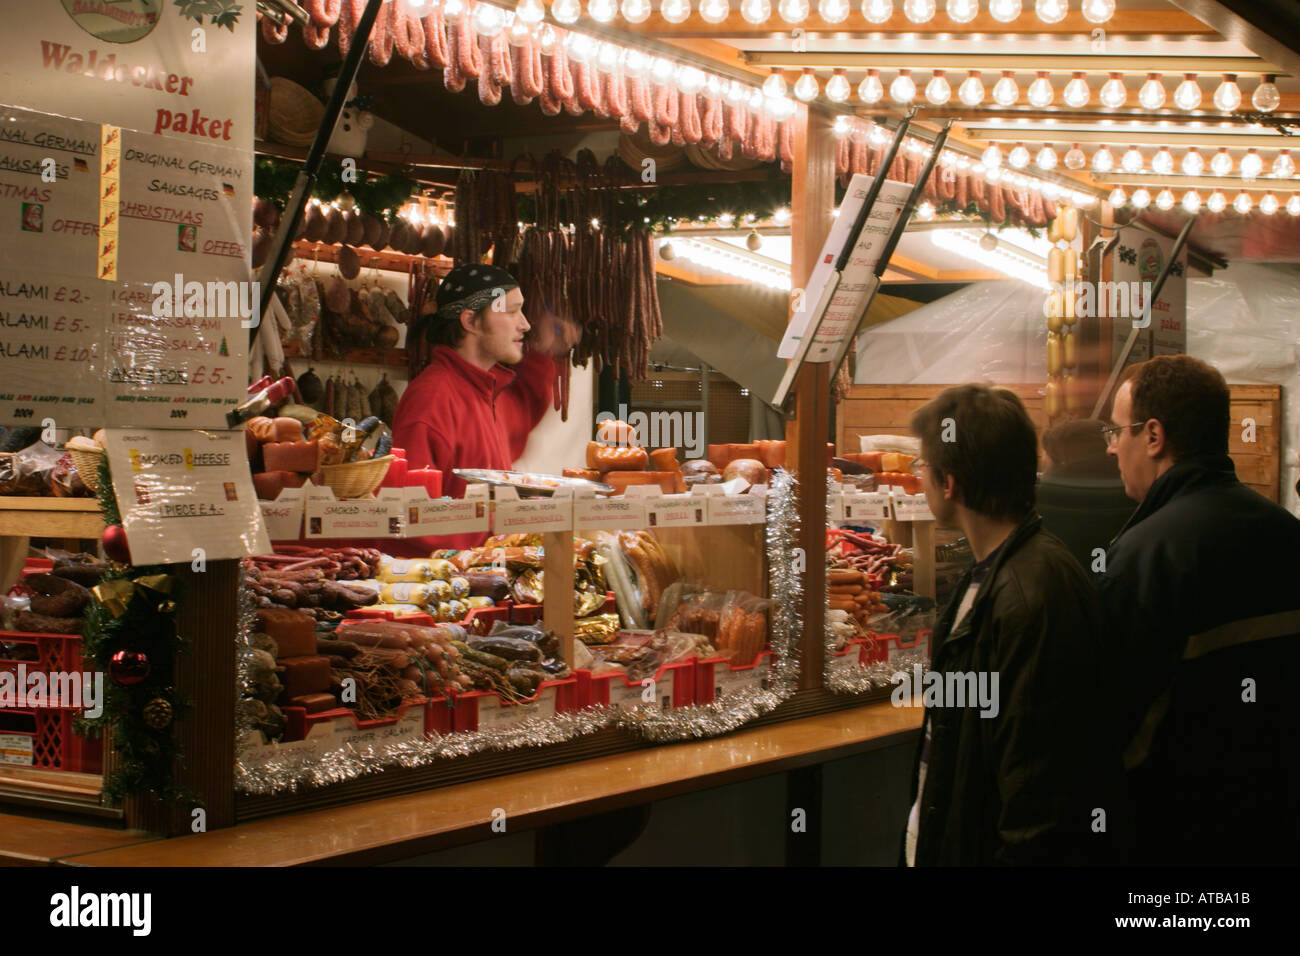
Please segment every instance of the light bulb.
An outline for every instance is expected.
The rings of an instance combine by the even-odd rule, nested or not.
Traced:
[[[623,68],[626,75],[632,78],[642,78],[649,72],[651,64],[650,58],[640,51],[635,49],[625,49],[623,56]]]
[[[915,84],[911,79],[909,70],[901,70],[890,86],[890,97],[896,102],[902,104],[910,103],[915,98],[916,90]]]
[[[837,69],[827,83],[825,89],[825,94],[832,102],[841,103],[847,100],[851,91],[850,85],[842,70]]]
[[[618,5],[617,0],[588,0],[588,16],[597,22],[605,24],[612,22],[618,13]]]
[[[1296,168],[1295,163],[1288,151],[1284,149],[1279,152],[1272,165],[1272,173],[1275,178],[1291,178],[1295,173]]]
[[[1074,144],[1070,150],[1068,150],[1063,160],[1064,165],[1069,169],[1074,170],[1079,170],[1084,168],[1087,163],[1087,157],[1078,144]]]
[[[1091,94],[1083,73],[1077,71],[1067,84],[1063,93],[1064,102],[1069,106],[1076,109],[1086,106],[1091,98]]]
[[[1115,0],[1083,0],[1082,9],[1083,16],[1091,23],[1103,23],[1108,21],[1113,15],[1115,11]]]
[[[865,104],[874,104],[880,101],[884,95],[884,90],[876,69],[870,69],[859,85],[857,90],[859,99]]]
[[[1273,75],[1266,75],[1252,94],[1252,104],[1259,112],[1273,112],[1280,104],[1280,95]],[[1261,211],[1264,206],[1261,200]]]
[[[637,24],[645,22],[652,12],[650,0],[623,0],[620,10],[623,17],[628,23]]]
[[[682,66],[675,71],[675,83],[680,92],[688,96],[696,95],[704,88],[706,81],[706,76],[704,72],[693,66]]]
[[[689,0],[662,0],[660,14],[667,22],[676,24],[683,22],[690,16],[691,8]]]
[[[908,20],[917,24],[929,22],[936,14],[936,0],[904,0],[904,13]]]
[[[543,23],[537,33],[538,45],[543,55],[550,55],[556,42],[556,33],[554,28],[549,24]]]
[[[1235,110],[1241,105],[1242,95],[1234,74],[1225,74],[1222,81],[1215,91],[1213,99],[1216,108],[1225,112],[1230,112]]]
[[[660,57],[656,57],[651,61],[649,71],[654,82],[662,86],[668,83],[671,79],[674,73],[674,65],[669,61]]]
[[[809,102],[817,97],[820,89],[816,76],[811,69],[806,69],[802,76],[795,83],[793,89],[794,95],[803,102]]]
[[[969,107],[974,107],[982,104],[985,94],[985,88],[979,73],[973,69],[959,86],[958,97],[961,103]]]
[[[778,122],[783,122],[791,118],[797,110],[797,105],[793,100],[786,96],[778,97],[765,97],[764,108],[772,118]]]
[[[1202,201],[1197,191],[1191,190],[1185,194],[1182,200],[1182,207],[1188,214],[1195,215],[1199,211]]]
[[[1040,72],[1037,77],[1031,84],[1027,94],[1029,103],[1036,108],[1045,108],[1053,103],[1054,91],[1045,71]]]
[[[846,20],[851,10],[850,0],[819,0],[818,11],[821,18],[828,23],[837,24]]]
[[[787,84],[780,68],[773,68],[771,75],[766,79],[762,85],[762,90],[765,95],[774,97],[785,95],[787,88]]]
[[[1026,147],[1022,144],[1018,144],[1011,151],[1008,157],[1008,162],[1014,169],[1022,169],[1026,167],[1030,161],[1030,155]]]
[[[1013,75],[1010,71],[1004,71],[1002,77],[998,80],[993,89],[992,95],[995,102],[1002,107],[1009,107],[1015,104],[1019,98],[1019,90]]]
[[[1035,158],[1035,162],[1039,169],[1046,171],[1050,171],[1056,167],[1058,160],[1055,150],[1050,145],[1045,145],[1038,153]]]
[[[1039,19],[1046,23],[1052,24],[1057,23],[1064,19],[1068,12],[1068,0],[1036,0],[1035,10]]]
[[[1259,202],[1259,211],[1266,215],[1272,215],[1277,212],[1280,204],[1277,198],[1270,192],[1265,195]]]
[[[621,57],[621,49],[615,44],[608,42],[601,42],[598,49],[597,62],[597,67],[601,72],[610,73],[618,67]]]
[[[1168,148],[1161,148],[1153,158],[1151,162],[1151,167],[1154,172],[1161,175],[1168,175],[1172,173],[1174,168],[1174,160]]]
[[[990,168],[992,169],[987,169],[984,175],[986,182],[993,184],[998,183],[1003,177],[1004,170],[1000,168]]]
[[[925,89],[925,97],[928,102],[934,105],[942,105],[948,102],[951,97],[951,89],[942,70],[936,70]]]
[[[1175,90],[1173,100],[1176,107],[1183,110],[1196,110],[1202,103],[1202,92],[1194,74],[1184,74],[1184,79]]]
[[[712,24],[720,23],[726,20],[730,13],[730,7],[729,0],[701,0],[699,11],[701,18]]]
[[[1116,187],[1110,194],[1107,201],[1114,207],[1123,207],[1128,201],[1128,197],[1124,189],[1120,187]]]
[[[594,40],[586,34],[571,33],[566,37],[565,44],[569,58],[579,63],[585,63],[592,59],[596,53],[596,45]]]
[[[778,11],[781,18],[786,22],[792,24],[800,24],[808,17],[810,10],[809,0],[780,0]]]
[[[1016,19],[1021,14],[1021,0],[989,0],[989,13],[997,21],[1007,23]]]
[[[1285,208],[1288,214],[1292,216],[1300,216],[1300,194],[1292,194],[1287,201]]]
[[[1166,211],[1172,209],[1176,202],[1176,198],[1170,189],[1165,188],[1158,193],[1155,200],[1155,204],[1159,210]]]
[[[923,221],[930,221],[934,219],[935,213],[935,208],[928,200],[921,203],[917,209],[916,215],[918,220]]]
[[[1103,146],[1093,154],[1092,163],[1092,167],[1095,172],[1102,173],[1110,172],[1114,167],[1114,159],[1113,155],[1106,146]]]
[[[981,157],[981,161],[986,168],[990,170],[996,169],[1001,165],[1003,158],[1002,152],[998,146],[995,144],[986,148]]]
[[[841,114],[835,117],[833,123],[833,132],[836,138],[841,139],[848,135],[853,131],[854,127],[848,116]],[[796,83],[796,94],[799,86]]]
[[[1159,74],[1152,72],[1139,90],[1138,99],[1140,104],[1144,109],[1155,110],[1163,107],[1166,99],[1166,92]]]
[[[765,98],[760,89],[753,89],[750,93],[746,102],[747,109],[752,113],[756,113],[764,108]]]
[[[533,26],[541,22],[545,17],[545,8],[540,0],[519,0],[515,10],[515,16],[516,20],[528,26]]]
[[[1130,174],[1140,172],[1144,164],[1144,160],[1140,151],[1135,147],[1131,147],[1121,156],[1120,166],[1123,171]]]
[[[1211,158],[1210,167],[1213,174],[1220,177],[1227,176],[1232,172],[1233,163],[1232,159],[1226,148],[1222,148]]]
[[[1219,213],[1223,212],[1227,205],[1226,198],[1223,193],[1219,191],[1214,191],[1206,202],[1207,209],[1214,213]]]
[[[1128,96],[1120,74],[1112,73],[1110,77],[1102,87],[1099,96],[1101,103],[1109,109],[1116,109],[1124,105]]]
[[[1139,188],[1132,194],[1131,201],[1134,207],[1140,210],[1145,208],[1151,203],[1151,197],[1149,192],[1144,188]]]
[[[1242,215],[1249,214],[1253,204],[1251,198],[1247,193],[1243,191],[1238,194],[1234,199],[1232,204],[1235,211]]]
[[[443,7],[443,14],[446,22],[458,22],[465,9],[465,5],[463,0],[444,0]]]
[[[1181,169],[1184,174],[1190,176],[1198,176],[1202,174],[1204,170],[1204,159],[1197,149],[1192,147],[1184,156],[1181,162]]]
[[[979,8],[978,0],[947,0],[946,7],[946,12],[950,20],[959,23],[968,23],[977,16]]]
[[[1242,158],[1240,164],[1240,172],[1241,178],[1248,181],[1256,179],[1262,171],[1263,164],[1261,158],[1255,150],[1251,149]]]
[[[865,19],[872,23],[880,24],[890,19],[893,13],[893,7],[892,0],[863,0],[861,7],[862,13]]]
[[[732,80],[729,85],[725,94],[726,101],[733,105],[737,105],[743,102],[748,96],[748,88],[743,84],[736,80]]]
[[[555,20],[562,24],[571,24],[577,21],[581,15],[581,5],[579,0],[555,0],[551,6],[551,13]]]
[[[480,3],[474,8],[471,18],[471,23],[478,35],[486,37],[494,37],[500,34],[505,28],[505,13],[501,8],[485,3]]]
[[[753,25],[762,25],[771,17],[771,5],[770,0],[742,0],[740,10],[742,17],[749,23]]]

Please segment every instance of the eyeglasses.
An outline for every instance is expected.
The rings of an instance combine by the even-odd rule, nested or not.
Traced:
[[[1125,429],[1142,428],[1146,423],[1146,421],[1122,425],[1115,425],[1101,428],[1101,433],[1106,442],[1107,446],[1113,445],[1117,442],[1119,433]]]
[[[913,474],[920,474],[920,469],[929,468],[929,463],[923,459],[918,457],[911,462],[910,469]]]

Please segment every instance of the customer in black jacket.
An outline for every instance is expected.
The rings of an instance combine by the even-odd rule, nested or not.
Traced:
[[[1186,356],[1162,356],[1133,367],[1115,397],[1109,441],[1130,496],[1141,503],[1109,552],[1099,591],[1116,640],[1111,674],[1122,680],[1124,758],[1136,815],[1136,861],[1156,863],[1297,862],[1300,848],[1300,520],[1239,482],[1227,453],[1230,422],[1229,393],[1222,376],[1209,365]]]
[[[965,674],[966,706],[958,706],[947,692],[940,707],[927,700],[905,850],[906,862],[918,865],[967,865],[1077,863],[1110,860],[1121,816],[1120,775],[1100,673],[1099,618],[1093,586],[1060,541],[1043,531],[1033,503],[1038,448],[1034,427],[1018,397],[1007,391],[971,385],[948,389],[914,415],[911,429],[921,439],[923,485],[929,506],[940,521],[962,527],[977,562],[959,584],[935,627],[929,682],[942,675],[946,692]],[[970,702],[971,688],[995,692]],[[900,681],[894,695],[898,702],[907,682]]]
[[[1104,570],[1106,550],[1133,512],[1135,505],[1125,492],[1115,459],[1107,454],[1107,443],[1102,431],[1104,423],[1098,419],[1074,419],[1052,426],[1042,436],[1044,470],[1037,487],[1037,507],[1043,519],[1043,528],[1062,541],[1091,578]]]

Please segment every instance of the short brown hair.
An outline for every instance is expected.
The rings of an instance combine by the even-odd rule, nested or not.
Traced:
[[[912,415],[911,430],[921,441],[922,455],[939,483],[948,475],[954,476],[963,505],[979,513],[1000,519],[1020,519],[1034,507],[1038,451],[1036,431],[1019,397],[1007,390],[974,383],[947,389]],[[943,440],[949,427],[953,434],[952,440]]]
[[[1186,355],[1158,356],[1126,370],[1124,381],[1130,382],[1133,425],[1152,419],[1160,420],[1174,459],[1199,454],[1227,455],[1230,420],[1230,394],[1222,374],[1211,365]]]

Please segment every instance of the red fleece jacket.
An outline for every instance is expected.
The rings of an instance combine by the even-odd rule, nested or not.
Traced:
[[[519,364],[509,369],[499,364],[487,372],[469,363],[452,348],[440,345],[433,348],[430,363],[406,388],[397,406],[394,424],[394,445],[405,449],[410,468],[435,468],[443,472],[443,494],[462,498],[466,483],[451,473],[453,468],[509,469],[525,449],[529,435],[550,406],[556,369],[552,358],[540,352],[528,352]],[[479,545],[485,536],[471,534],[410,539],[386,543],[390,551],[404,543],[409,554],[426,554],[437,548],[464,548]]]

